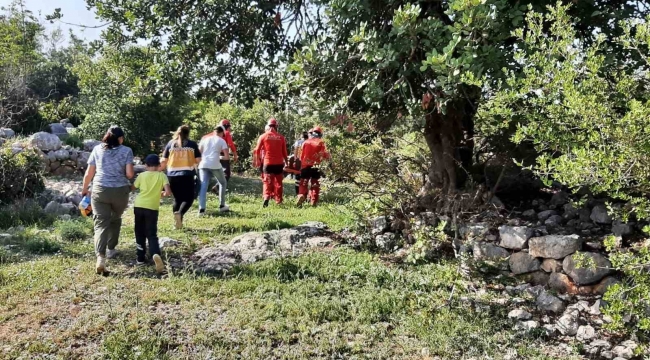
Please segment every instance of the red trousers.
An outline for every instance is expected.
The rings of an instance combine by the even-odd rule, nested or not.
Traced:
[[[280,165],[265,165],[263,169],[263,197],[265,201],[272,198],[279,204],[283,202],[283,172],[284,164]]]
[[[299,196],[306,197],[309,192],[310,203],[315,206],[319,199],[320,189],[320,184],[319,180],[321,176],[320,172],[318,169],[311,167],[307,167],[301,170],[300,180],[299,187]]]

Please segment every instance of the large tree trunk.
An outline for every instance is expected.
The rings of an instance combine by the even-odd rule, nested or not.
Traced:
[[[462,186],[467,179],[468,170],[472,163],[473,141],[474,132],[473,121],[474,110],[468,100],[460,99],[448,104],[446,114],[431,110],[425,117],[426,123],[424,131],[425,138],[429,148],[431,160],[427,183],[425,187],[426,193],[436,189],[444,196],[453,196],[458,188]]]

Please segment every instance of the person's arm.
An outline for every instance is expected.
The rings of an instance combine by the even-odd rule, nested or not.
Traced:
[[[283,157],[285,164],[285,166],[288,165],[288,153],[287,149],[286,140],[283,136],[282,141],[282,151]]]
[[[231,134],[229,130],[228,132],[227,135],[226,143],[227,141],[228,146],[233,153],[233,158],[234,162],[237,162],[238,161],[238,157],[237,150],[236,146],[234,142]]]
[[[133,179],[135,175],[133,161],[133,153],[131,149],[129,149],[126,161],[126,168],[125,170],[127,179]]]
[[[258,140],[257,144],[253,152],[253,165],[254,167],[258,167],[262,164],[260,162],[261,156],[260,156],[262,144],[263,135],[258,138]]]
[[[202,155],[198,145],[195,144],[194,151],[195,160],[195,164],[198,165],[200,163]]]
[[[165,184],[164,187],[164,191],[162,192],[162,196],[164,197],[168,197],[172,195],[170,186],[169,184]]]
[[[163,171],[166,169],[168,161],[170,154],[170,150],[171,148],[169,143],[168,143],[165,148],[163,153],[161,161],[160,170]]]
[[[83,181],[82,190],[80,195],[85,196],[89,193],[90,189],[89,190],[90,183],[93,179],[96,173],[96,165],[88,165]]]

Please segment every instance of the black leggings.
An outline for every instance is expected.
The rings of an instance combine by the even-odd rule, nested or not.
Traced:
[[[185,176],[169,176],[169,182],[174,199],[173,210],[175,212],[180,212],[183,216],[191,208],[194,201],[195,185],[194,175],[189,175]]]

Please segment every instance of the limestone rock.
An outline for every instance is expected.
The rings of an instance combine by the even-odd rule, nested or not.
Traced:
[[[546,286],[548,283],[550,278],[549,274],[542,271],[536,271],[532,272],[520,275],[517,277],[520,279],[531,284],[536,285]]]
[[[505,259],[511,254],[505,249],[490,243],[482,242],[476,242],[473,247],[473,255],[476,260],[482,260],[497,261]]]
[[[318,248],[330,246],[333,242],[332,238],[326,237],[314,237],[306,240],[309,246],[311,247]]]
[[[619,280],[611,276],[605,278],[599,283],[590,287],[591,289],[590,293],[594,295],[604,295],[609,287],[620,282]]]
[[[561,272],[562,270],[562,262],[559,261],[555,259],[544,259],[541,265],[541,269],[549,273],[554,273]]]
[[[563,220],[562,216],[558,215],[553,215],[547,219],[544,223],[546,226],[553,227],[558,227],[562,225],[563,221]]]
[[[52,171],[53,174],[57,176],[61,176],[65,177],[66,176],[70,176],[75,174],[76,170],[74,167],[68,166],[60,166],[58,167]]]
[[[588,252],[583,252],[574,254],[565,258],[563,262],[563,268],[565,273],[569,275],[574,282],[579,285],[586,285],[598,282],[611,273],[611,262],[604,256],[598,253]],[[583,266],[578,267],[579,261],[577,261],[582,258],[584,263]]]
[[[556,291],[562,294],[569,294],[573,295],[578,294],[579,291],[577,286],[573,282],[567,275],[557,272],[550,274],[549,286],[551,289]]]
[[[66,150],[61,149],[61,150],[54,151],[52,152],[57,161],[61,161],[68,160],[70,156],[69,152]]]
[[[524,249],[528,247],[528,241],[533,235],[533,229],[523,226],[501,226],[499,229],[500,238],[501,240],[499,245],[504,248],[516,250],[520,250]]]
[[[576,337],[579,341],[586,342],[593,339],[596,335],[596,331],[595,330],[592,326],[588,325],[584,326],[579,326],[578,330],[577,331]]]
[[[371,230],[372,234],[381,234],[385,232],[390,230],[388,218],[385,216],[379,216],[370,220]]]
[[[547,235],[547,236],[532,238],[529,241],[529,251],[531,256],[535,257],[557,259],[561,259],[579,250],[581,246],[581,238],[577,235]]]
[[[57,136],[46,132],[37,132],[30,137],[29,144],[37,148],[42,151],[50,151],[59,150],[62,145],[61,139]]]
[[[612,232],[615,236],[624,237],[628,236],[633,234],[633,228],[631,224],[623,223],[619,221],[615,221],[613,224],[612,228]]]
[[[522,320],[528,320],[532,319],[532,314],[524,310],[520,309],[516,309],[509,312],[508,317],[509,319]]]
[[[0,128],[0,138],[12,138],[15,136],[15,132],[12,129],[8,128]]]
[[[78,157],[77,160],[77,166],[82,169],[85,169],[87,166],[88,161],[91,154],[90,152],[80,152]]]
[[[558,314],[565,310],[565,305],[561,300],[545,291],[542,291],[539,295],[536,300],[536,304],[540,310],[544,311]]]
[[[179,246],[181,243],[180,241],[172,239],[168,237],[163,237],[159,239],[159,245],[161,250],[168,248],[173,247]]]
[[[537,217],[537,215],[534,209],[531,209],[524,211],[522,214],[523,217],[531,219]]]
[[[482,223],[476,223],[474,224],[468,224],[462,225],[459,229],[459,234],[462,239],[479,239],[485,236],[489,233],[489,225]]]
[[[546,210],[538,213],[538,219],[543,222],[550,218],[550,217],[554,215],[558,215],[557,211],[553,210]]]
[[[528,332],[539,327],[539,322],[532,320],[528,320],[530,321],[522,321],[518,323],[515,327],[515,330],[521,331]]]
[[[635,341],[627,340],[615,347],[611,350],[614,355],[621,358],[626,359],[632,359],[634,356],[634,352],[638,346]]]
[[[510,256],[509,263],[510,269],[515,275],[528,273],[540,270],[540,261],[537,259],[524,252],[518,252]]]
[[[88,139],[83,141],[84,150],[87,152],[92,152],[92,151],[96,146],[101,144],[103,142],[96,140],[92,140]]]
[[[568,336],[573,336],[578,333],[579,323],[578,324],[579,318],[579,312],[574,310],[567,310],[558,320],[556,327],[559,332],[563,335]]]
[[[234,251],[218,247],[208,247],[200,250],[193,254],[191,258],[196,268],[199,272],[221,274],[229,270],[238,263],[238,254]]]
[[[394,250],[397,245],[397,239],[395,234],[390,232],[389,232],[375,236],[375,243],[376,247],[382,251],[386,252],[390,252]]]
[[[603,205],[596,205],[592,210],[590,217],[590,218],[594,223],[601,224],[610,224],[612,223],[612,219],[608,212],[607,208]]]

